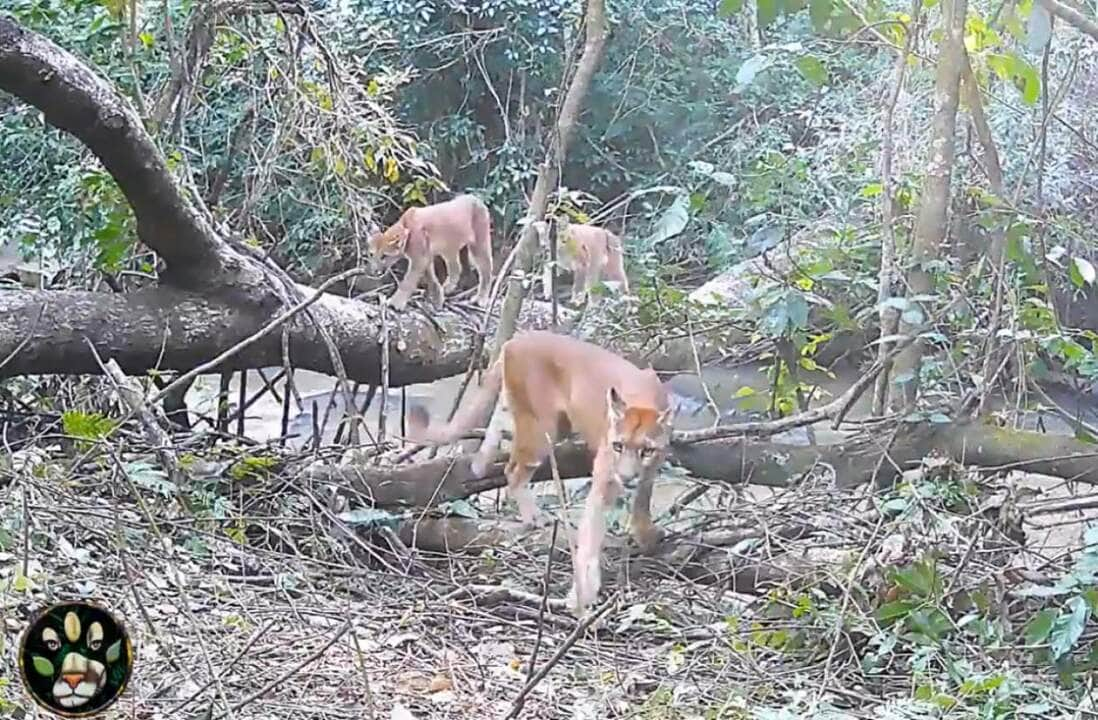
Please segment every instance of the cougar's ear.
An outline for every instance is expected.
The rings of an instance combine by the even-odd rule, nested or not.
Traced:
[[[395,240],[392,244],[394,249],[402,253],[406,252],[407,246],[411,233],[409,226],[402,222],[396,226],[394,233]]]
[[[677,405],[671,403],[666,410],[659,414],[658,419],[658,423],[663,427],[667,429],[672,428],[676,414]]]
[[[613,422],[620,421],[624,416],[626,409],[626,404],[615,387],[611,386],[607,391],[607,403],[609,419]]]

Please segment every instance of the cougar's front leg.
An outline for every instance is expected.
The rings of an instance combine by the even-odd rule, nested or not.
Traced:
[[[420,258],[416,259],[410,258],[408,267],[394,294],[389,299],[389,304],[397,310],[403,310],[406,306],[408,301],[418,285],[421,278],[433,260],[429,256],[425,259]]]
[[[664,535],[662,528],[654,524],[651,514],[651,498],[655,477],[654,473],[650,475],[644,474],[639,481],[632,508],[631,519],[631,533],[634,540],[644,553],[650,553],[656,549],[662,540]]]
[[[601,573],[600,560],[606,532],[605,515],[621,490],[611,475],[608,449],[604,444],[596,455],[592,476],[592,487],[586,501],[577,533],[577,540],[573,558],[573,583],[565,603],[574,614],[580,615],[596,601],[601,585]]]

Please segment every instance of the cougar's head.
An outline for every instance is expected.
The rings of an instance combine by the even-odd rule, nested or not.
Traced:
[[[670,406],[662,411],[654,408],[628,405],[615,388],[611,387],[607,392],[608,424],[607,442],[611,457],[611,469],[616,478],[623,483],[655,471],[664,461],[669,450],[674,414],[674,408]]]
[[[391,258],[401,255],[405,250],[410,231],[403,221],[399,221],[387,229],[371,235],[368,241],[368,246],[371,256],[376,260]]]

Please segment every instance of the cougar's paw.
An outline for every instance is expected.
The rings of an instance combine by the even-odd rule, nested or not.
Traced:
[[[489,302],[489,297],[487,292],[483,294],[478,294],[474,301],[476,305],[483,308],[488,306]]]
[[[666,531],[661,527],[657,525],[649,523],[633,528],[632,536],[634,540],[644,554],[651,554],[659,547],[666,536]]]
[[[574,615],[578,616],[582,615],[583,610],[578,603],[578,594],[575,584],[573,584],[566,596],[565,603],[568,610]]]
[[[479,479],[485,477],[488,467],[492,460],[480,452],[476,453],[471,461],[470,468],[474,476]]]
[[[598,558],[587,558],[581,557],[575,560],[572,586],[566,600],[566,604],[573,613],[578,616],[582,614],[596,601],[601,585],[601,569]]]
[[[386,303],[389,307],[397,311],[402,311],[407,307],[408,298],[401,296],[394,295],[387,298]]]
[[[525,528],[532,530],[540,529],[546,527],[551,524],[552,520],[548,515],[538,510],[536,510],[532,516],[527,518],[523,518],[522,522]]]
[[[567,595],[565,600],[566,606],[571,613],[577,617],[583,616],[597,598],[597,591],[593,592],[583,584],[578,584],[574,582]]]

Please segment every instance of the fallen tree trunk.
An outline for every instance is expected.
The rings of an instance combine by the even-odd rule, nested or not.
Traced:
[[[286,309],[274,295],[254,303],[234,303],[196,291],[166,285],[124,294],[77,291],[14,291],[0,293],[0,362],[0,377],[34,374],[95,374],[102,371],[87,343],[91,343],[101,357],[115,359],[126,374],[139,375],[149,370],[190,370],[238,344]],[[300,315],[286,322],[293,367],[335,375],[332,360],[317,325],[326,327],[341,355],[349,380],[380,385],[380,317],[372,306],[350,299],[324,293],[309,309],[314,323]],[[425,382],[465,371],[475,347],[476,321],[452,310],[430,315],[414,311],[390,315],[390,386]],[[274,332],[229,357],[218,370],[232,370],[281,365],[281,332]],[[541,306],[532,306],[523,314],[523,322],[536,327],[549,323]],[[302,293],[313,294],[313,289],[301,286]]]
[[[891,445],[884,433],[853,437],[847,442],[813,446],[801,446],[740,437],[700,442],[674,442],[673,461],[698,477],[729,483],[785,487],[796,483],[803,475],[825,465],[834,470],[836,486],[849,487],[872,481],[883,487],[895,481],[900,473],[936,451],[959,463],[995,470],[1018,469],[1098,485],[1098,468],[1096,447],[1075,439],[989,426],[978,421],[933,425],[912,425],[896,435]],[[503,471],[506,456],[501,455],[482,478],[476,478],[470,470],[471,454],[403,465],[338,465],[318,462],[304,470],[304,475],[311,480],[349,487],[379,508],[426,508],[507,486]],[[590,476],[591,458],[584,445],[568,442],[556,446],[555,456],[560,476],[565,479]],[[552,479],[550,463],[546,462],[534,473],[533,483]]]

